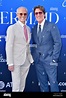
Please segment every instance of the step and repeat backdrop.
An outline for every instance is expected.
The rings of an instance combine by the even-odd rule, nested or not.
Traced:
[[[8,72],[6,61],[5,47],[6,39],[6,31],[8,26],[13,24],[17,21],[16,14],[16,10],[19,6],[23,6],[27,8],[28,10],[28,12],[27,25],[29,25],[31,29],[34,24],[35,26],[36,21],[34,16],[33,11],[34,6],[39,5],[41,5],[45,7],[46,11],[46,19],[55,23],[58,27],[60,31],[62,43],[62,48],[59,60],[58,71],[58,84],[61,92],[66,92],[66,0],[0,0],[0,92],[11,92],[12,90],[12,83],[11,74],[9,70]],[[25,91],[30,92],[36,92],[40,91],[39,89],[39,85],[37,81],[37,78],[35,70],[35,66],[33,65],[31,65],[29,73],[27,79],[26,84]],[[48,84],[49,86],[49,81]],[[18,79],[17,80],[18,82]]]

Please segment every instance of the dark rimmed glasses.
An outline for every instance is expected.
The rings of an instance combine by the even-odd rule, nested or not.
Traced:
[[[22,15],[27,16],[27,13],[18,13],[21,15],[22,17]]]
[[[39,15],[37,14],[42,15],[43,12],[35,12],[35,15]]]

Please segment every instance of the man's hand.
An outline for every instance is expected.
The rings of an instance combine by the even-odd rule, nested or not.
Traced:
[[[8,66],[8,70],[10,71],[14,71],[14,66]]]

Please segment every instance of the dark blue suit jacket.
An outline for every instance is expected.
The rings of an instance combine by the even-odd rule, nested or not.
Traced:
[[[61,48],[61,38],[60,33],[57,27],[54,23],[48,22],[46,19],[43,30],[41,33],[41,37],[40,35],[41,39],[41,41],[38,40],[37,31],[37,25],[34,26],[31,31],[32,35],[32,44],[36,47],[32,47],[31,50],[34,60],[35,61],[37,62],[39,59],[39,52],[41,55],[41,59],[40,57],[41,61],[45,62],[45,61],[50,63],[53,59],[54,60],[58,61],[59,56]]]

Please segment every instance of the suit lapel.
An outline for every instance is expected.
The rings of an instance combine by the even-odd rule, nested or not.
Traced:
[[[16,24],[18,28],[19,31],[18,31],[21,37],[22,36],[23,36],[23,40],[25,40],[26,41],[24,33],[24,29],[22,27],[19,23],[18,21]],[[28,34],[29,33],[28,27],[27,29]],[[28,36],[29,36],[30,35],[28,35]],[[29,39],[29,38],[28,37],[28,39]]]
[[[48,24],[46,20],[43,28],[43,29],[41,33],[41,43],[43,39],[47,30],[47,26]]]
[[[28,38],[28,43],[30,41],[31,35],[29,30],[27,26],[27,28]]]
[[[45,34],[46,29],[47,31],[47,26],[48,24],[46,20],[43,28],[43,31],[41,31]]]

